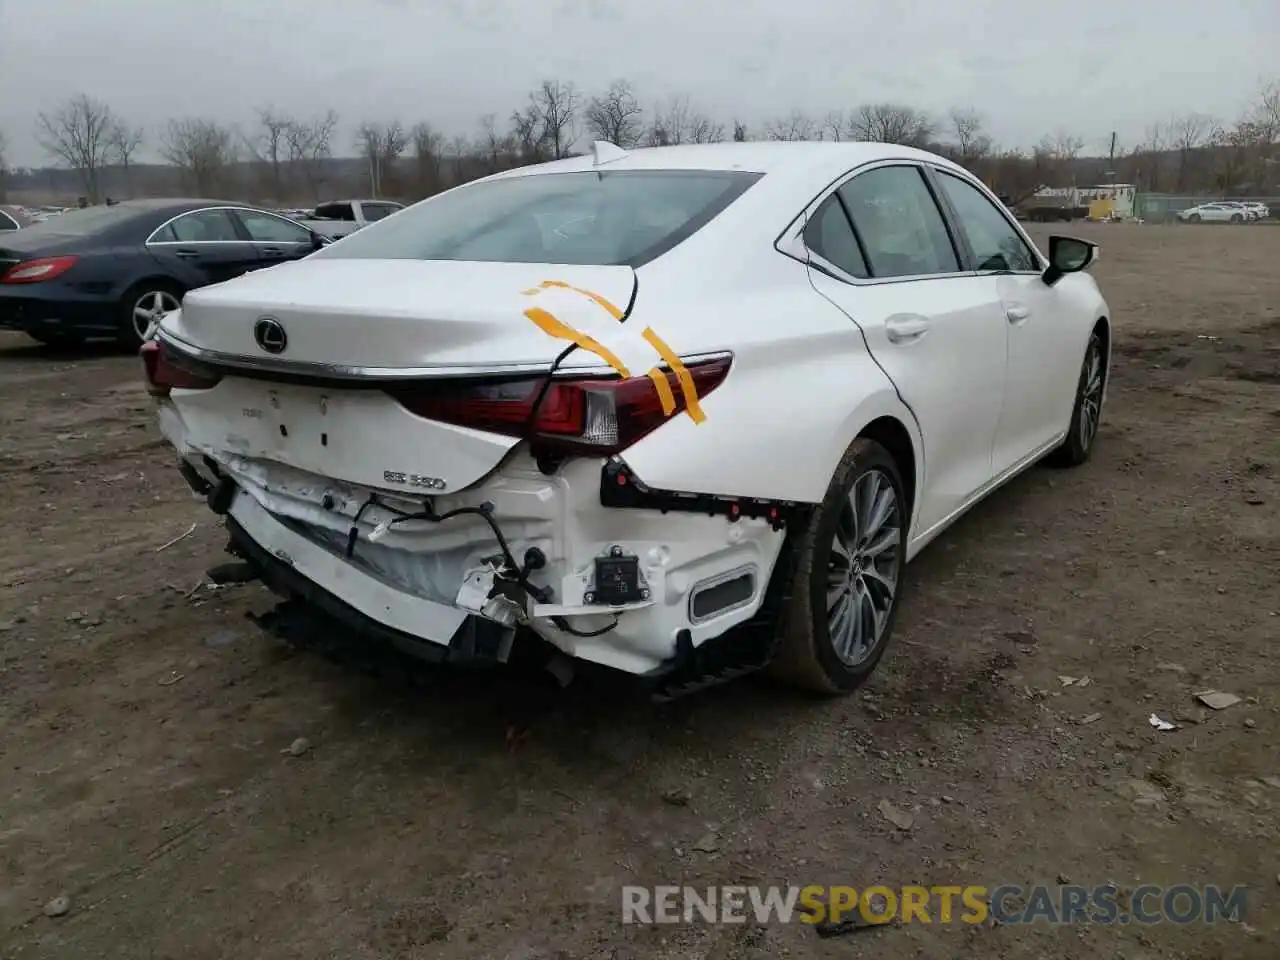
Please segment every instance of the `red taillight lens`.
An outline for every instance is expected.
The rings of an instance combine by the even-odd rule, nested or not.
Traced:
[[[209,389],[217,385],[219,377],[203,375],[184,368],[167,355],[163,347],[159,342],[152,340],[142,344],[140,352],[149,395],[159,398],[166,398],[172,389],[185,389],[196,390]]]
[[[35,283],[49,280],[57,277],[73,267],[77,261],[76,256],[58,256],[27,261],[12,265],[0,278],[0,283],[7,284]]]
[[[622,451],[686,409],[682,387],[675,373],[663,372],[676,406],[667,414],[655,384],[649,376],[625,378],[579,377],[553,380],[538,403],[545,378],[435,386],[418,384],[390,389],[390,394],[412,413],[425,418],[511,436],[532,436],[539,450],[605,455]],[[699,401],[720,385],[730,369],[730,358],[687,363]],[[536,418],[530,423],[536,403]]]

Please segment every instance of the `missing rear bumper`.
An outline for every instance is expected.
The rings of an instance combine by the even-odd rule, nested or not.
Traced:
[[[392,646],[419,659],[435,663],[460,663],[480,661],[505,663],[510,656],[516,630],[477,616],[467,616],[460,624],[447,644],[435,643],[378,622],[318,585],[258,544],[232,515],[225,520],[231,539],[231,552],[253,565],[265,585],[280,596],[307,604],[324,618],[298,616],[296,605],[288,616],[259,621],[259,625],[284,639],[306,646],[317,646],[317,633],[338,625],[363,640]]]

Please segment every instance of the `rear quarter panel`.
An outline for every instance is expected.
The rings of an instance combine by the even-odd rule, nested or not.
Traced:
[[[676,491],[820,503],[843,453],[866,425],[881,416],[895,416],[911,433],[918,463],[920,447],[918,427],[888,379],[871,358],[858,327],[810,286],[804,265],[771,250],[752,269],[729,284],[703,283],[682,271],[640,268],[636,305],[626,324],[652,327],[679,355],[727,350],[735,358],[726,380],[700,402],[706,419],[699,424],[683,413],[624,452],[622,457],[646,485]]]

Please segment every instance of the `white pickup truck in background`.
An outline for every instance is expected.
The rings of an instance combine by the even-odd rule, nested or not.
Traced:
[[[311,216],[297,221],[320,235],[335,240],[347,235],[372,222],[379,220],[404,208],[402,204],[393,201],[377,200],[343,200],[318,204]]]

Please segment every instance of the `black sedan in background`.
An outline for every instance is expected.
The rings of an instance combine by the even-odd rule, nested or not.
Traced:
[[[0,234],[0,329],[19,330],[46,344],[74,344],[90,338],[112,338],[128,349],[138,349],[153,321],[179,306],[185,291],[229,279],[255,269],[306,256],[329,242],[301,224],[267,211],[223,201],[162,199],[128,201],[72,211],[17,231]]]

